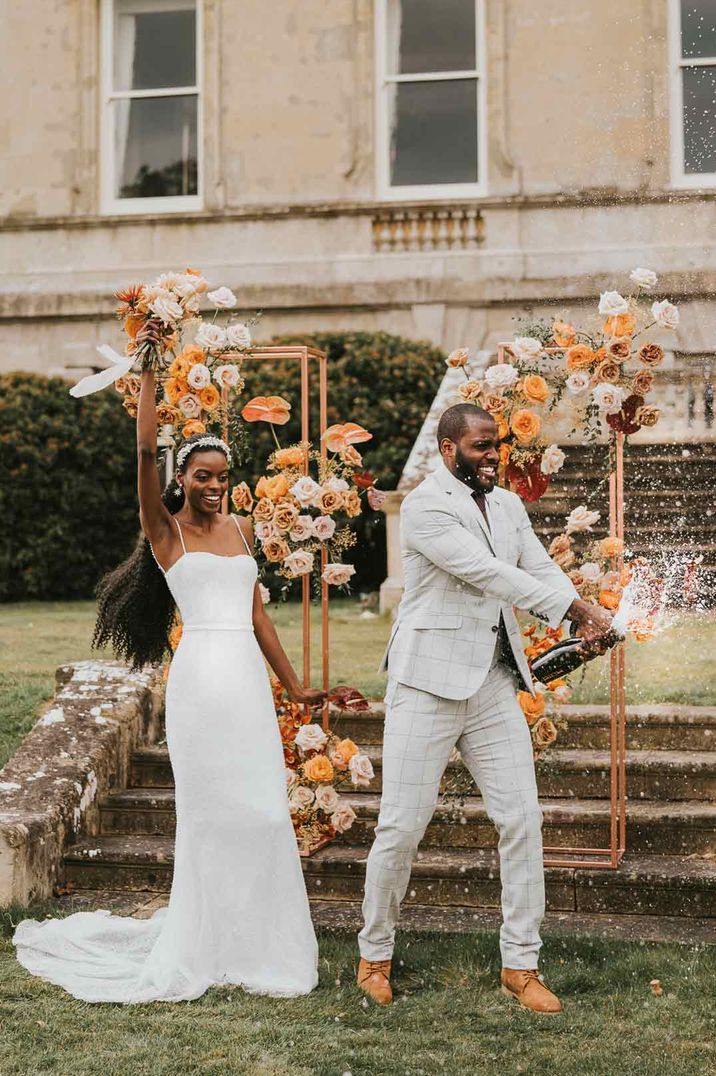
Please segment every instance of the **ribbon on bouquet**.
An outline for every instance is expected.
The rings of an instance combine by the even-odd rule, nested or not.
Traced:
[[[96,349],[102,357],[111,365],[95,374],[85,376],[69,390],[71,396],[78,398],[92,394],[112,384],[119,378],[129,373],[135,361],[135,356],[121,356],[114,349],[107,345],[99,345]]]

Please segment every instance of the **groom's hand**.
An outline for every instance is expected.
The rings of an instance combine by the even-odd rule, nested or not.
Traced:
[[[618,642],[619,638],[612,629],[612,615],[600,606],[589,603],[579,599],[575,599],[570,606],[566,615],[569,620],[573,622],[576,628],[576,634],[584,641],[580,651],[587,659],[603,653]]]
[[[311,707],[321,706],[325,701],[327,693],[322,690],[298,685],[287,692],[291,701]]]

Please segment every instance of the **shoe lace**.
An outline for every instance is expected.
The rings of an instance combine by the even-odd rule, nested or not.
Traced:
[[[366,961],[366,969],[369,974],[380,973],[387,977],[388,962],[382,961]]]

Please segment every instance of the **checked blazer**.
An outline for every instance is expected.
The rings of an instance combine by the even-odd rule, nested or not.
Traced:
[[[513,605],[556,627],[561,623],[577,592],[567,575],[552,561],[534,532],[520,497],[497,486],[487,496],[490,528],[472,498],[470,489],[442,464],[405,498],[401,508],[401,547],[405,586],[381,669],[387,669],[391,680],[447,699],[464,700],[473,695],[483,683],[492,664],[502,617],[511,649],[526,690],[533,690]]]

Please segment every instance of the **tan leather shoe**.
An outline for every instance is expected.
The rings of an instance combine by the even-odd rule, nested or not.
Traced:
[[[358,986],[375,1001],[380,1005],[389,1005],[393,999],[392,991],[390,983],[391,961],[370,961],[360,958],[357,979]]]
[[[545,985],[537,969],[531,970],[510,969],[504,968],[501,973],[501,987],[502,993],[509,997],[516,999],[522,1006],[536,1013],[553,1015],[560,1013],[562,1009],[560,1001]]]

